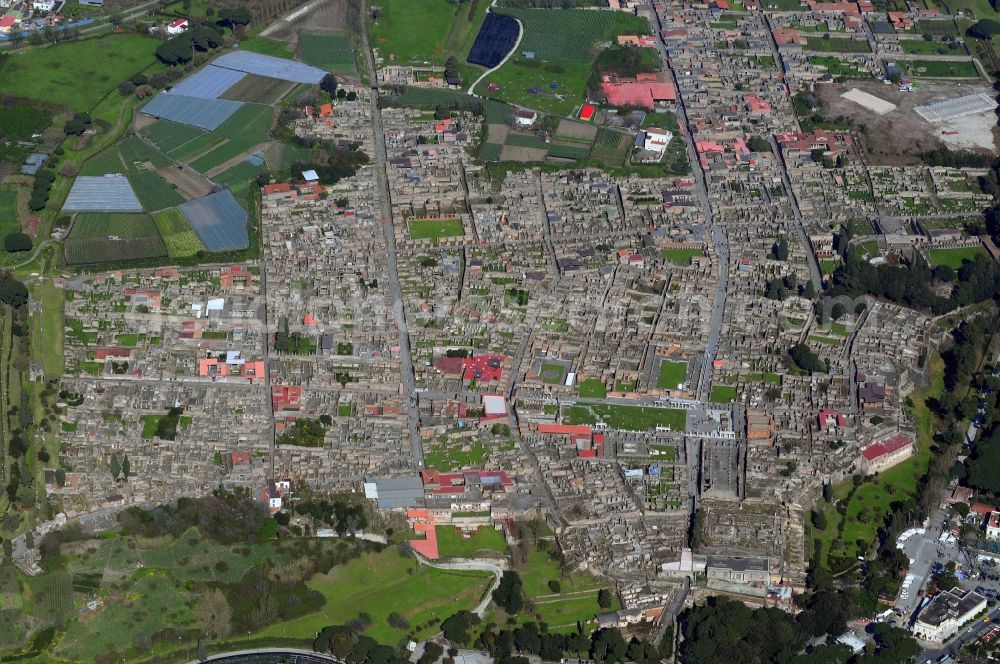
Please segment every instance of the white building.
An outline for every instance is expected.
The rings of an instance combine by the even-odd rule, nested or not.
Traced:
[[[183,18],[178,18],[166,27],[166,31],[168,35],[178,35],[186,31],[189,27],[189,23],[187,19]]]
[[[996,540],[1000,540],[1000,511],[992,511],[989,516],[986,525],[986,535],[987,539]]]
[[[515,125],[523,127],[530,127],[537,121],[538,115],[536,112],[524,109],[519,109],[514,113]]]
[[[648,151],[656,152],[662,154],[667,148],[672,138],[672,133],[668,130],[657,128],[648,128],[645,133],[645,138],[643,148]]]
[[[33,10],[37,12],[50,12],[54,10],[56,4],[55,0],[33,0],[32,5]]]
[[[939,593],[920,614],[912,628],[912,632],[916,637],[935,645],[940,645],[951,637],[964,625],[987,609],[987,599],[972,590],[964,591],[960,588]]]

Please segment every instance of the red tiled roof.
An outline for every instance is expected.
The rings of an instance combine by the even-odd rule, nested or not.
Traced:
[[[545,434],[568,435],[584,435],[589,436],[591,432],[591,427],[584,425],[548,424],[538,424],[538,432]]]
[[[871,461],[883,456],[897,451],[907,446],[912,445],[912,440],[905,436],[901,435],[897,435],[884,441],[871,445],[864,449],[862,453],[865,459]]]

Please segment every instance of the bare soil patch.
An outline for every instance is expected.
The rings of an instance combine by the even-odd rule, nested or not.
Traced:
[[[896,86],[883,84],[877,81],[864,81],[851,80],[845,84],[817,85],[816,93],[825,104],[824,114],[831,119],[841,115],[855,123],[861,147],[871,163],[889,165],[915,165],[921,163],[916,154],[945,145],[956,147],[955,140],[949,141],[941,132],[955,130],[944,123],[933,124],[925,121],[914,112],[914,107],[936,99],[946,98],[981,92],[990,92],[989,88],[981,83],[943,82],[922,82],[919,88],[911,92],[900,92]],[[852,88],[856,88],[896,105],[895,109],[881,116],[840,95]],[[975,150],[975,141],[969,140],[962,147]],[[971,127],[976,121],[961,117],[956,122],[964,121]]]
[[[488,130],[487,143],[503,144],[505,141],[509,132],[509,126],[502,124],[488,124]]]
[[[547,154],[547,149],[523,147],[505,145],[501,153],[501,161],[516,161],[537,162],[542,160]]]
[[[290,21],[283,18],[276,21],[263,32],[262,36],[292,43],[298,44],[298,31],[305,28],[311,30],[349,30],[347,0],[317,0],[300,7],[286,15],[294,17]],[[300,12],[304,7],[308,7],[308,11]]]
[[[592,142],[596,136],[597,132],[597,127],[593,125],[574,121],[567,119],[562,119],[559,124],[556,131],[556,137],[566,139],[573,141],[576,140],[583,142]]]
[[[158,173],[168,181],[176,185],[178,189],[186,198],[191,199],[199,198],[213,192],[213,184],[193,170],[187,167],[179,168],[176,166],[170,166],[159,170]]]
[[[230,100],[240,101],[273,105],[282,98],[294,87],[295,83],[251,74],[246,76],[223,93],[220,98]]]

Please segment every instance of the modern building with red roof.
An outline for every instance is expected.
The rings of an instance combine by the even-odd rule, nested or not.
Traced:
[[[608,104],[615,106],[633,106],[654,109],[657,103],[674,102],[677,98],[676,90],[663,71],[652,73],[638,73],[634,79],[622,78],[612,75],[604,75],[601,86],[601,92]]]
[[[900,434],[888,439],[866,447],[862,452],[861,466],[864,474],[872,474],[881,472],[898,464],[911,456],[914,452],[913,440]]]

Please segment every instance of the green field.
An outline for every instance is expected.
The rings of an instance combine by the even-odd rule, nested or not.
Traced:
[[[587,623],[593,621],[597,614],[620,608],[616,596],[611,609],[602,609],[597,602],[598,591],[605,586],[600,580],[586,573],[578,572],[567,574],[560,573],[559,565],[545,551],[537,551],[530,554],[526,564],[515,567],[522,580],[525,596],[535,605],[535,611],[550,628],[557,631],[563,628],[575,628],[577,622]],[[561,587],[559,593],[553,593],[548,585],[550,581],[558,581]]]
[[[186,144],[207,134],[204,130],[194,127],[166,120],[159,120],[141,129],[142,133],[154,143],[159,149],[168,154],[172,154]]]
[[[594,424],[601,420],[613,429],[636,431],[650,431],[659,426],[668,427],[675,431],[684,431],[686,423],[686,414],[684,410],[664,408],[602,404],[576,404],[564,409],[564,424]]]
[[[928,249],[929,258],[933,265],[938,266],[946,266],[956,269],[960,268],[965,261],[971,261],[980,255],[987,256],[985,249],[979,245],[976,246],[944,249]]]
[[[153,219],[166,247],[168,253],[171,258],[192,256],[203,250],[204,246],[191,228],[183,214],[175,208],[171,208],[153,214]]]
[[[185,199],[174,186],[154,171],[130,172],[129,179],[137,196],[144,208],[151,211],[160,210],[184,203]]]
[[[10,233],[20,231],[20,225],[18,220],[17,207],[17,192],[7,189],[0,189],[0,240]]]
[[[460,220],[456,219],[443,219],[439,220],[419,220],[409,221],[407,224],[410,236],[412,240],[431,239],[436,242],[440,239],[446,237],[460,237],[464,235],[464,229]]]
[[[67,107],[77,111],[89,111],[106,95],[131,76],[145,70],[156,62],[154,51],[161,42],[155,38],[130,32],[123,32],[40,48],[32,48],[13,53],[0,61],[0,91]]]
[[[828,73],[835,77],[840,76],[844,76],[850,78],[862,78],[871,77],[870,73],[861,69],[857,64],[852,61],[842,59],[836,56],[810,56],[806,59],[810,64],[825,67]]]
[[[660,249],[661,256],[670,262],[679,265],[690,265],[693,258],[697,257],[704,256],[704,251],[697,249]]]
[[[354,53],[350,37],[344,34],[332,33],[324,33],[303,31],[299,33],[298,46],[300,57],[306,63],[340,74],[353,77],[357,76]]]
[[[676,389],[678,385],[683,384],[686,377],[688,364],[684,361],[680,361],[662,360],[660,366],[657,381],[657,387],[661,389]]]
[[[484,443],[459,437],[449,438],[446,434],[429,441],[424,441],[425,459],[426,466],[441,471],[454,471],[466,468],[481,466],[489,450]]]
[[[599,379],[593,378],[589,378],[579,383],[578,388],[579,396],[593,398],[605,398],[607,390],[605,384]]]
[[[964,46],[956,42],[952,42],[956,48],[951,48],[948,43],[937,41],[928,41],[921,39],[919,40],[908,40],[900,41],[900,45],[904,53],[911,54],[917,54],[932,55],[936,54],[953,55],[967,55],[967,51]]]
[[[807,43],[804,49],[815,51],[826,52],[849,53],[871,53],[870,46],[866,40],[859,40],[843,37],[836,37],[813,35],[811,34],[806,37]]]
[[[927,34],[938,35],[957,36],[959,33],[959,29],[953,20],[922,20],[916,22],[914,31],[918,34]]]
[[[374,624],[364,633],[383,643],[396,644],[408,631],[391,627],[386,621],[389,613],[398,612],[414,626],[426,624],[432,618],[443,619],[462,609],[470,609],[476,605],[487,588],[492,577],[488,573],[438,570],[421,565],[411,556],[404,556],[399,549],[392,547],[376,554],[367,554],[333,570],[328,574],[315,576],[307,585],[322,593],[327,602],[321,611],[298,619],[273,625],[253,636],[313,638],[319,630],[328,625],[345,623],[364,611],[373,618]],[[433,626],[420,629],[412,626],[409,631],[422,639],[432,635],[439,628]]]
[[[561,115],[569,115],[583,98],[594,60],[601,44],[612,40],[619,34],[648,34],[648,23],[637,16],[620,12],[591,11],[576,9],[562,10],[501,8],[499,12],[517,18],[524,25],[524,35],[513,57],[479,84],[479,92],[504,101]],[[495,83],[499,90],[486,92],[489,83]],[[525,58],[524,51],[534,52],[534,58]]]
[[[280,58],[294,59],[294,55],[290,49],[290,45],[285,42],[258,36],[240,41],[240,49]]]
[[[153,258],[168,255],[152,218],[145,214],[119,213],[78,214],[73,223],[71,231],[64,245],[66,261],[70,264],[117,262]]]
[[[901,59],[898,63],[905,73],[918,77],[965,78],[978,78],[980,74],[978,69],[972,60],[956,61],[914,60],[906,61]]]
[[[469,558],[484,555],[495,557],[506,554],[507,548],[506,541],[502,532],[486,525],[479,528],[472,537],[464,537],[457,528],[449,526],[437,526],[436,530],[440,556],[444,558],[456,557]]]
[[[488,10],[490,3],[484,1],[462,2],[450,2],[446,0],[384,0],[378,4],[381,10],[377,21],[371,23],[368,31],[373,47],[377,49],[384,62],[388,64],[427,64],[443,66],[449,56],[454,56],[459,63],[460,72],[464,83],[471,83],[483,69],[466,63],[468,53]]]
[[[273,109],[269,106],[250,104],[245,104],[216,129],[215,133],[226,138],[225,142],[192,162],[191,167],[203,173],[219,166],[232,159],[245,153],[255,146],[269,140],[269,132],[273,118]]]
[[[126,170],[116,146],[112,146],[95,155],[86,161],[80,170],[80,175],[91,176],[113,173],[124,173]]]
[[[716,385],[711,388],[710,401],[714,403],[730,403],[736,400],[738,395],[737,388],[725,385]]]

